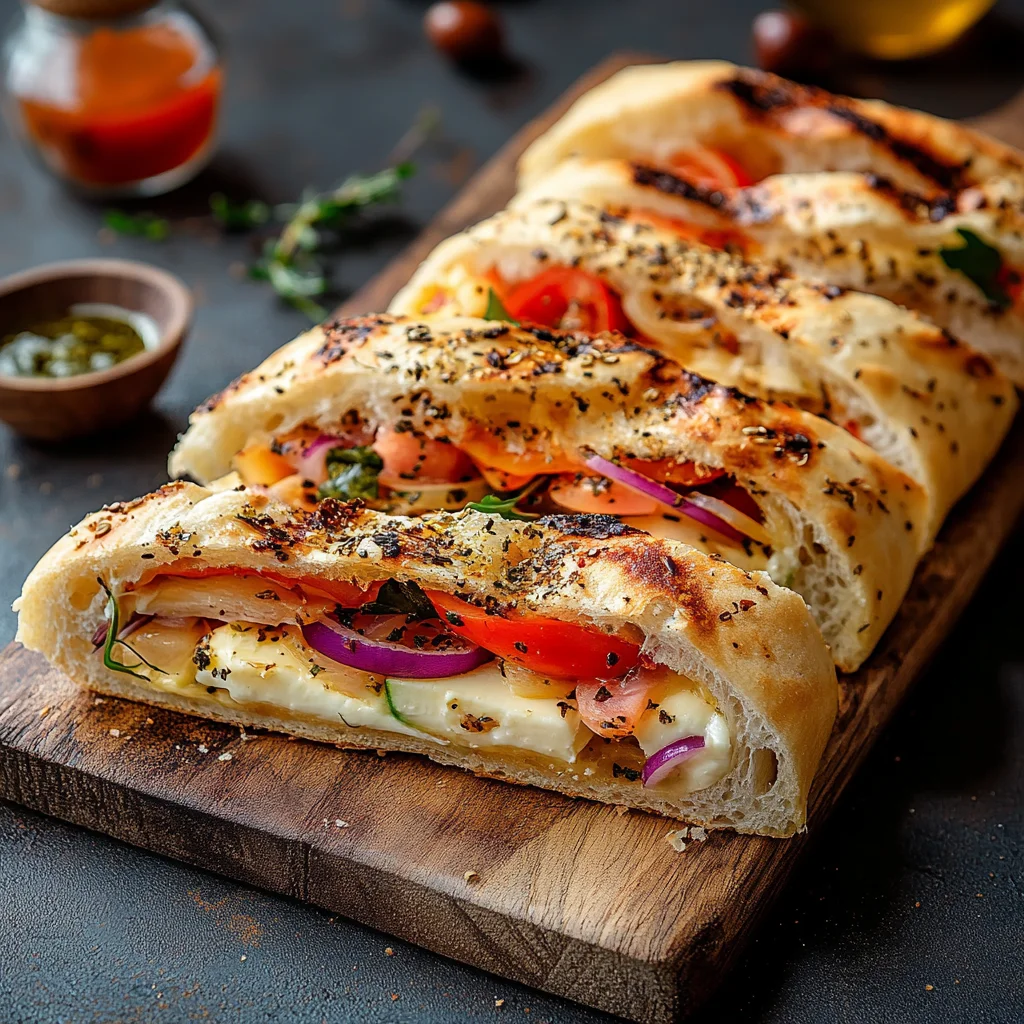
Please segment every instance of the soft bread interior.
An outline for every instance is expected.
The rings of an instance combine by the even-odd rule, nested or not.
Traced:
[[[300,515],[247,492],[213,491],[178,483],[145,498],[91,516],[55,545],[30,575],[18,605],[20,642],[42,652],[77,682],[95,689],[244,725],[261,725],[318,740],[415,752],[486,774],[671,815],[708,825],[776,835],[789,835],[804,823],[807,792],[835,714],[836,688],[830,656],[800,597],[773,585],[765,574],[746,574],[682,546],[615,531],[600,540],[565,529],[493,521],[475,512],[404,520],[328,503],[317,515]],[[623,777],[579,776],[491,752],[425,748],[412,739],[331,724],[293,722],[269,712],[211,704],[202,691],[193,696],[155,692],[139,680],[106,670],[89,641],[102,619],[105,599],[97,578],[118,592],[160,567],[181,567],[184,560],[192,569],[227,567],[364,585],[381,578],[413,579],[427,588],[481,595],[499,594],[541,614],[610,631],[641,631],[647,655],[707,687],[729,719],[736,762],[724,779],[705,790],[668,800]]]

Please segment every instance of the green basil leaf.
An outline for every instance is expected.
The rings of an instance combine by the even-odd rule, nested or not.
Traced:
[[[971,230],[957,227],[957,233],[964,241],[964,246],[939,248],[938,254],[948,268],[963,274],[977,286],[988,301],[1002,308],[1008,307],[1012,300],[998,279],[1003,266],[1003,260],[1000,251],[989,244]]]
[[[495,321],[504,321],[512,324],[515,326],[520,326],[519,322],[511,317],[501,300],[493,288],[489,288],[487,305],[484,314],[484,319]]]

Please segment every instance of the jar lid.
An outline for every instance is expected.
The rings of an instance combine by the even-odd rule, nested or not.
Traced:
[[[34,5],[62,17],[96,20],[117,18],[141,12],[155,5],[159,0],[28,0]]]

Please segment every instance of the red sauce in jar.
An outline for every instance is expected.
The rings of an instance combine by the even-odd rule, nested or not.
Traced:
[[[113,186],[142,181],[178,168],[198,154],[213,135],[222,84],[222,72],[203,43],[178,30],[171,22],[121,29],[99,28],[83,39],[77,50],[70,101],[57,102],[49,97],[21,95],[18,100],[27,132],[49,164],[67,177],[90,186]]]

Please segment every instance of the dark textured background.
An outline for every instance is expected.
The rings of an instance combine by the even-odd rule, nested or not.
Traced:
[[[238,198],[292,199],[307,183],[325,187],[351,171],[378,167],[427,102],[441,107],[443,136],[423,154],[403,208],[337,260],[339,298],[377,271],[508,136],[611,50],[626,47],[675,56],[750,59],[748,26],[755,2],[675,0],[523,0],[498,4],[522,68],[511,78],[481,83],[454,72],[423,42],[418,24],[425,4],[408,0],[223,0],[205,5],[229,43],[230,85],[220,156],[211,170],[181,194],[147,205],[174,218],[174,236],[162,245],[100,237],[101,211],[76,202],[31,167],[6,134],[0,135],[0,274],[55,258],[101,254],[145,258],[179,273],[196,292],[198,311],[192,339],[152,414],[117,434],[48,451],[0,433],[0,640],[14,634],[9,605],[32,563],[66,527],[102,502],[132,497],[163,481],[165,454],[194,404],[297,332],[303,319],[228,270],[253,254],[245,238],[220,238],[204,217],[207,195],[220,187]],[[1024,538],[1006,551],[934,666],[920,683],[816,841],[803,865],[701,1020],[770,1023],[891,1021],[1010,1024],[1024,1020],[1024,664],[1015,594]],[[0,804],[0,1022],[174,1022],[196,1020],[294,1023],[507,1020],[579,1023],[609,1019],[463,967],[308,907],[248,889],[15,808]],[[978,114],[1011,97],[1024,83],[1021,61],[1024,0],[1002,5],[954,54],[912,65],[851,68],[848,87],[957,117]],[[0,17],[14,12],[12,0],[0,0]]]

